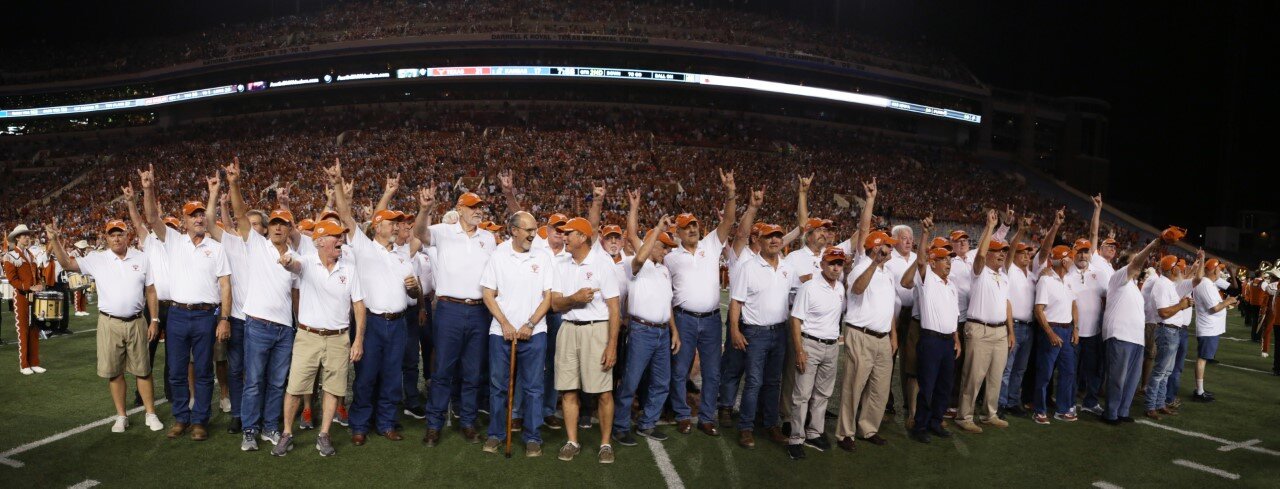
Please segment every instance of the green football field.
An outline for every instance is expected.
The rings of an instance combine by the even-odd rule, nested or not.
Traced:
[[[336,457],[322,458],[313,450],[315,431],[299,432],[296,449],[284,458],[272,458],[267,451],[239,452],[239,437],[224,432],[230,416],[215,409],[209,441],[171,440],[144,427],[140,410],[131,415],[131,427],[123,434],[111,434],[108,417],[113,414],[105,381],[95,375],[94,316],[73,319],[74,334],[41,342],[42,362],[49,372],[25,377],[18,372],[11,314],[5,313],[0,354],[5,364],[0,376],[0,488],[92,486],[113,487],[398,487],[421,485],[452,487],[755,487],[782,483],[805,487],[1215,487],[1279,487],[1280,476],[1280,378],[1270,375],[1270,359],[1261,359],[1237,313],[1233,314],[1219,353],[1220,364],[1209,367],[1208,386],[1219,398],[1212,404],[1185,403],[1181,414],[1153,424],[1140,417],[1138,423],[1112,427],[1085,413],[1079,422],[1040,426],[1025,418],[1009,418],[1012,426],[923,445],[907,439],[901,417],[885,419],[882,433],[890,443],[882,448],[859,442],[856,453],[809,451],[806,461],[789,461],[782,447],[759,437],[755,451],[739,448],[732,428],[713,439],[697,431],[683,436],[664,428],[671,438],[660,444],[641,439],[638,447],[617,447],[617,462],[610,466],[597,464],[598,427],[584,433],[585,452],[572,462],[558,461],[554,454],[565,439],[564,431],[544,431],[544,457],[529,460],[518,446],[512,459],[483,453],[478,445],[465,444],[455,429],[447,429],[440,447],[428,449],[419,442],[424,430],[422,422],[403,416],[407,440],[395,443],[374,437],[363,447],[351,447],[347,429],[334,425]],[[1189,400],[1194,385],[1193,365],[1188,362],[1180,396]],[[167,425],[170,421],[168,404],[158,410]],[[827,434],[834,434],[834,420],[827,420]]]

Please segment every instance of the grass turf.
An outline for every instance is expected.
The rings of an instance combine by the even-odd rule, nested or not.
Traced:
[[[671,427],[664,428],[671,437],[663,445],[685,487],[737,487],[781,483],[836,487],[871,485],[972,487],[998,485],[1017,487],[1088,487],[1098,480],[1125,487],[1273,487],[1280,474],[1280,456],[1243,449],[1221,452],[1219,443],[1140,424],[1109,427],[1086,413],[1079,422],[1039,426],[1025,418],[1010,418],[1011,427],[922,445],[906,438],[901,416],[885,419],[881,433],[890,443],[882,448],[859,442],[856,453],[807,451],[806,461],[789,461],[781,447],[757,436],[757,450],[744,450],[736,445],[736,432],[730,428],[714,439],[699,432],[678,436]],[[609,467],[595,463],[598,428],[583,432],[584,452],[572,464],[555,460],[555,452],[565,440],[564,431],[544,431],[544,456],[527,460],[518,445],[511,460],[481,452],[479,446],[465,444],[455,430],[447,430],[440,446],[429,450],[420,444],[423,422],[402,416],[407,440],[396,443],[373,437],[365,447],[351,447],[346,428],[333,427],[338,456],[324,459],[314,452],[315,431],[298,432],[295,451],[283,459],[268,456],[269,442],[260,452],[240,453],[237,436],[225,434],[229,417],[214,408],[210,441],[171,440],[144,427],[141,414],[132,415],[128,432],[114,435],[107,424],[9,457],[26,465],[20,469],[0,464],[0,487],[65,487],[92,479],[106,486],[155,487],[182,484],[228,487],[281,486],[332,487],[359,485],[400,486],[427,484],[448,487],[527,487],[557,485],[572,487],[661,487],[666,484],[644,439],[637,448],[617,447],[617,462]],[[0,357],[12,363],[0,370],[0,453],[111,416],[112,408],[104,381],[96,377],[94,338],[95,316],[72,319],[72,329],[82,333],[41,342],[42,362],[50,372],[26,377],[17,372],[11,314],[5,313]],[[1256,342],[1222,340],[1218,357],[1221,363],[1259,371],[1209,366],[1207,385],[1220,399],[1208,405],[1189,402],[1194,383],[1194,364],[1186,363],[1180,395],[1186,401],[1181,414],[1158,423],[1237,442],[1261,440],[1257,446],[1280,451],[1280,429],[1275,428],[1280,379],[1269,375],[1270,359],[1260,359]],[[1237,481],[1171,463],[1179,458],[1241,475]],[[1233,312],[1226,337],[1247,338],[1249,334]],[[171,421],[167,404],[157,410],[166,423]],[[827,420],[827,435],[834,434],[834,420]],[[1195,342],[1192,338],[1188,358],[1195,358]]]

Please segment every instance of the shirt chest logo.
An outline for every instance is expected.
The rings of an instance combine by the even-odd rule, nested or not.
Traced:
[[[344,275],[342,275],[338,277],[340,284],[345,285],[347,284],[347,277]]]
[[[703,250],[699,250],[701,251],[698,251],[698,257],[703,258],[705,258],[706,254],[707,253]]]
[[[204,256],[207,258],[211,257],[212,253],[212,251],[210,250],[207,250],[203,251]]]
[[[585,277],[587,280],[591,280],[593,276],[593,272],[589,271],[585,272]]]
[[[531,270],[533,273],[537,273],[538,272],[540,268],[539,265],[535,264],[532,264],[531,266]]]
[[[131,266],[132,270],[136,272],[140,271],[140,266],[135,264]]]

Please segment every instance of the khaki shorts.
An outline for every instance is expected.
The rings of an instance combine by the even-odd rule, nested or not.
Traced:
[[[608,342],[609,328],[607,320],[586,325],[576,325],[565,319],[557,336],[554,364],[555,372],[555,388],[559,391],[576,390],[580,389],[589,394],[594,394],[612,391],[613,385],[612,369],[604,370],[601,361]]]
[[[100,314],[96,331],[97,372],[100,377],[110,379],[127,373],[144,378],[152,373],[149,363],[149,345],[146,320],[140,317],[130,322],[126,322]]]
[[[291,395],[303,395],[312,394],[317,376],[321,376],[323,390],[337,397],[347,396],[347,379],[350,368],[350,338],[346,331],[335,335],[323,336],[303,330],[297,330],[293,346],[291,365],[287,385],[287,392]]]
[[[1146,359],[1154,360],[1156,358],[1157,350],[1155,343],[1155,332],[1160,327],[1156,324],[1148,323],[1145,326],[1145,347],[1144,354]]]

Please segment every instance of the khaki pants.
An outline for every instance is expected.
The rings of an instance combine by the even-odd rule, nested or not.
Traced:
[[[797,373],[794,360],[785,365],[785,370],[790,371],[794,378],[792,390],[786,391],[791,395],[783,405],[790,405],[790,416],[785,418],[791,420],[789,444],[800,444],[807,438],[815,438],[823,434],[825,422],[825,414],[829,399],[834,389],[839,351],[839,346],[835,344],[828,345],[808,338],[802,338],[804,348],[807,355],[807,362],[803,373]]]
[[[985,395],[983,401],[985,408],[985,420],[996,416],[1003,373],[1008,357],[1008,341],[1007,328],[1003,326],[992,327],[970,321],[964,324],[965,354],[961,377],[962,389],[958,409],[958,420],[973,421],[975,408],[974,404],[979,390],[985,386]]]
[[[884,408],[891,386],[893,361],[890,337],[877,338],[869,334],[846,327],[844,349],[847,356],[847,367],[843,375],[840,411],[837,426],[837,438],[841,439],[854,436],[869,437],[877,433],[884,415]]]

